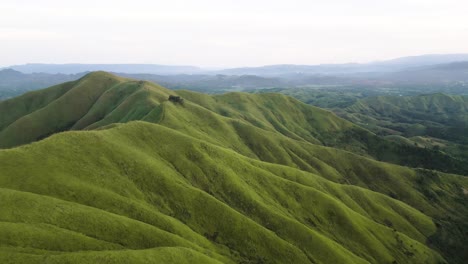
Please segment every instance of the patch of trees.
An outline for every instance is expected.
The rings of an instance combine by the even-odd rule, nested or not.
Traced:
[[[168,100],[174,103],[184,104],[182,103],[184,103],[184,99],[179,96],[177,96],[169,95],[169,96]]]

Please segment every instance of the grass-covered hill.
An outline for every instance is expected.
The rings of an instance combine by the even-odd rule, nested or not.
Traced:
[[[436,93],[427,94],[427,88],[411,86],[405,87],[398,87],[381,90],[360,86],[353,88],[336,87],[318,88],[268,89],[254,92],[276,92],[294,97],[308,104],[325,108],[354,123],[400,145],[413,146],[426,149],[432,149],[443,152],[468,165],[468,97],[463,95]],[[383,159],[384,160],[412,166],[423,166],[424,162],[415,162],[403,163],[397,159]],[[402,156],[421,156],[410,150],[411,154]],[[388,153],[388,151],[376,151],[377,154]],[[433,157],[428,160],[436,161],[441,159]],[[467,89],[463,88],[462,94],[465,94]],[[440,86],[436,85],[439,90],[443,90]],[[466,172],[458,171],[460,173],[466,174]]]
[[[468,165],[441,152],[405,144],[395,144],[332,114],[331,112],[302,103],[290,97],[278,94],[261,94],[231,93],[213,96],[189,91],[177,91],[186,101],[183,107],[173,108],[178,104],[168,101],[169,95],[177,93],[152,83],[118,77],[104,72],[95,72],[87,75],[79,80],[28,93],[19,97],[0,102],[0,148],[7,148],[24,144],[39,140],[61,131],[72,130],[94,129],[116,123],[140,120],[156,123],[195,135],[214,144],[221,141],[246,155],[253,155],[250,147],[243,142],[248,139],[252,145],[256,143],[251,134],[260,134],[264,131],[301,141],[340,148],[380,160],[413,167],[421,167],[455,173],[468,174]],[[243,139],[244,134],[249,136]]]
[[[336,110],[340,115],[349,120],[382,135],[392,135],[392,139],[399,141],[403,138],[409,139],[409,143],[417,146],[441,149],[454,155],[463,157],[468,160],[468,96],[447,95],[438,93],[415,96],[387,96],[369,97],[358,101],[352,105],[342,110]]]
[[[120,123],[135,120],[143,120],[157,123],[162,122],[169,126],[177,125],[175,120],[168,118],[162,118],[166,108],[175,105],[168,101],[168,96],[176,93],[152,83],[122,78],[103,72],[97,72],[88,75],[76,81],[62,84],[46,89],[28,93],[19,97],[0,102],[0,110],[3,114],[0,120],[0,147],[9,147],[31,142],[45,137],[51,134],[65,130],[71,130],[92,129],[114,123]],[[199,125],[210,129],[207,114],[216,122],[231,122],[232,119],[241,120],[250,125],[273,132],[279,132],[293,138],[319,143],[317,136],[325,138],[325,132],[336,133],[355,127],[350,123],[326,111],[305,105],[294,99],[277,94],[253,95],[242,93],[231,93],[219,96],[209,96],[204,94],[185,91],[177,92],[187,100],[185,107],[169,113],[181,115],[181,122],[187,114]]]
[[[348,118],[353,119],[370,127],[375,126],[384,129],[393,130],[406,136],[427,135],[457,141],[464,141],[468,144],[468,135],[466,132],[468,128],[468,97],[464,96],[448,95],[439,93],[437,94],[431,94],[415,96],[386,96],[370,97],[360,100],[351,106],[344,109],[349,113]]]
[[[0,127],[3,146],[24,145],[0,151],[0,262],[5,263],[447,263],[462,263],[466,259],[467,204],[468,178],[424,169],[413,169],[381,162],[343,150],[322,145],[346,141],[339,135],[350,129],[363,130],[323,110],[311,107],[285,96],[232,94],[211,96],[181,91],[177,93],[185,99],[183,103],[168,101],[168,96],[176,93],[153,84],[120,78],[104,73],[93,73],[77,81],[28,94],[2,103]],[[333,142],[327,134],[337,137]]]

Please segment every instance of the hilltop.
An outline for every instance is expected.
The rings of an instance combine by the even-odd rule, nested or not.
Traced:
[[[462,263],[466,251],[467,177],[423,169],[414,169],[377,161],[378,148],[386,147],[389,156],[420,151],[423,158],[437,157],[450,159],[438,152],[426,152],[408,147],[405,153],[394,144],[325,110],[310,106],[285,95],[232,93],[212,96],[189,91],[172,91],[152,83],[118,77],[104,72],[95,72],[75,81],[32,92],[0,103],[0,145],[11,149],[0,150],[0,195],[5,208],[0,215],[1,234],[0,260],[14,262],[82,263],[86,262],[159,263],[443,263]],[[169,95],[183,97],[183,103],[168,100]]]
[[[286,94],[291,93],[287,90],[292,88],[300,90],[306,88],[322,87],[329,88],[339,88],[341,92],[357,88],[358,92],[385,94],[398,94],[411,95],[432,92],[440,92],[466,95],[468,82],[467,66],[468,54],[438,54],[406,57],[390,60],[367,63],[357,63],[304,65],[284,64],[255,67],[228,68],[215,70],[183,65],[131,64],[49,64],[34,63],[21,65],[14,65],[0,69],[0,100],[20,95],[25,92],[69,81],[75,80],[92,71],[105,71],[112,72],[120,76],[156,82],[172,89],[186,89],[210,93],[221,93],[233,91],[253,91],[265,89],[284,89]]]
[[[244,124],[246,133],[258,128],[286,136],[301,141],[340,148],[380,160],[405,165],[466,174],[468,170],[467,165],[440,152],[419,148],[405,144],[398,145],[380,138],[372,133],[336,116],[331,112],[305,104],[290,97],[278,94],[260,94],[230,93],[212,96],[188,91],[176,92],[189,100],[184,108],[173,109],[173,104],[168,102],[169,95],[176,93],[153,83],[119,77],[105,72],[91,73],[76,81],[65,83],[42,90],[29,93],[19,97],[0,102],[0,111],[5,114],[0,118],[0,147],[11,147],[39,140],[61,131],[72,130],[94,129],[111,124],[139,120],[157,123],[173,128],[183,129],[197,133],[203,129],[204,139],[211,141],[222,133],[217,140],[227,140],[231,144],[236,144],[238,149],[245,149],[242,143],[233,143],[232,140],[238,138],[236,124],[240,121]],[[169,106],[171,116],[163,117]],[[213,125],[224,128],[221,131],[213,128]]]

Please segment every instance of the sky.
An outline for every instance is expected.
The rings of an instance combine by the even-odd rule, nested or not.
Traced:
[[[83,0],[77,1],[55,0],[0,0],[0,66],[29,63],[147,63],[177,65],[192,65],[206,67],[227,67],[256,66],[272,64],[309,64],[365,62],[422,54],[468,53],[468,0],[289,0],[285,1],[267,0],[198,0],[191,1],[171,0]]]

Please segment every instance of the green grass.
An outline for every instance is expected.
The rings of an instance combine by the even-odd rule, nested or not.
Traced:
[[[339,117],[328,111],[308,105],[285,95],[268,93],[260,94],[235,93],[213,96],[187,91],[177,91],[178,94],[187,99],[187,103],[183,105],[174,104],[167,100],[169,95],[176,93],[152,83],[116,77],[104,72],[96,72],[87,75],[77,81],[61,85],[8,100],[0,103],[0,108],[5,117],[0,128],[0,147],[6,148],[20,145],[42,139],[58,132],[70,130],[97,129],[111,124],[128,122],[134,120],[142,120],[161,124],[191,134],[215,144],[221,141],[246,154],[245,147],[239,140],[239,128],[250,130],[254,127],[300,141],[339,148],[384,161],[412,167],[420,167],[461,174],[468,174],[468,163],[434,149],[426,149],[401,142],[397,144],[378,136]],[[243,124],[252,126],[247,129]]]
[[[36,111],[25,111],[18,120],[33,116],[35,120],[45,120],[51,104],[59,104],[75,88],[78,101],[86,91],[93,99],[74,104],[88,109],[79,117],[62,113],[73,122],[71,128],[83,130],[57,133],[38,142],[0,151],[0,261],[7,263],[291,263],[424,263],[463,263],[463,252],[466,248],[467,197],[468,181],[466,177],[419,169],[417,170],[381,162],[342,150],[321,145],[324,133],[337,133],[356,126],[325,111],[310,107],[286,96],[231,94],[212,97],[190,92],[178,91],[185,99],[185,104],[175,104],[165,99],[173,92],[149,83],[115,79],[104,73],[95,73],[90,76],[98,81],[78,80],[81,84]],[[37,124],[37,129],[17,133],[49,133],[57,128]],[[94,89],[94,82],[99,82],[110,77],[107,87]],[[6,129],[12,129],[13,120]]]
[[[110,244],[94,245],[83,238],[77,237],[87,250],[112,249],[120,246],[126,249],[141,249],[172,246],[186,247],[210,255],[229,258],[236,262],[244,260],[260,261],[259,256],[265,260],[282,263],[292,260],[296,263],[314,261],[320,263],[360,263],[398,260],[402,261],[408,258],[402,250],[398,249],[396,237],[419,259],[435,262],[442,259],[424,244],[426,238],[435,232],[435,227],[430,218],[402,203],[380,194],[360,188],[333,183],[317,175],[244,157],[230,150],[200,141],[164,127],[147,123],[131,123],[103,131],[64,133],[25,147],[0,152],[0,159],[8,164],[2,172],[2,200],[7,209],[2,212],[2,222],[14,222],[23,221],[31,225],[42,223],[57,226],[57,233],[72,231]],[[67,248],[63,242],[60,249],[52,243],[21,245],[43,250],[72,251],[74,247]],[[16,232],[15,243],[26,240],[24,233]],[[384,224],[384,218],[391,222],[396,231]],[[10,160],[21,162],[21,167],[15,166]],[[44,151],[61,155],[44,156]],[[54,242],[59,235],[49,238]],[[7,240],[9,246],[17,245]]]
[[[368,125],[374,125],[378,127],[389,129],[408,137],[420,135],[426,135],[440,137],[460,142],[467,139],[465,133],[455,133],[459,130],[466,127],[468,123],[468,98],[465,96],[460,96],[440,94],[427,94],[429,95],[409,96],[382,96],[365,98],[346,108],[347,118],[363,123],[360,119],[366,117]]]
[[[433,147],[438,144],[426,144],[429,142],[423,142],[417,137],[433,138],[450,142],[440,147],[440,149],[450,154],[461,158],[467,160],[466,147],[468,144],[468,137],[466,132],[468,128],[468,97],[464,96],[449,95],[437,93],[417,96],[387,96],[369,97],[358,101],[354,104],[341,110],[337,110],[343,117],[382,135],[399,135],[410,139],[409,145],[419,144],[423,147]]]

